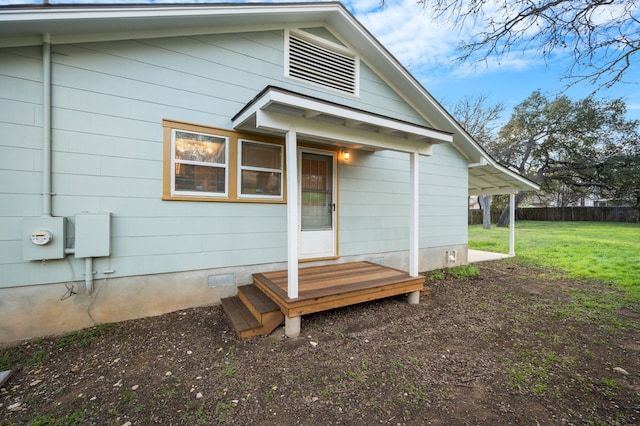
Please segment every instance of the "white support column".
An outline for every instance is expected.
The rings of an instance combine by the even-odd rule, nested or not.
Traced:
[[[297,179],[298,175],[297,166],[297,138],[295,129],[291,128],[286,134],[285,141],[286,158],[287,194],[288,249],[288,297],[293,299],[298,297],[298,250],[299,240],[298,225],[299,221],[298,204],[298,188]]]
[[[515,256],[515,194],[510,194],[509,203],[510,208],[509,215],[510,242],[509,255],[511,256]]]
[[[419,273],[419,188],[419,157],[418,153],[414,152],[410,154],[410,235],[410,242],[409,253],[410,258],[409,267],[410,276],[417,277]]]
[[[410,155],[410,221],[409,274],[413,277],[419,276],[419,154],[413,151]],[[416,291],[408,294],[408,303],[413,304],[419,304],[420,295],[420,291]]]

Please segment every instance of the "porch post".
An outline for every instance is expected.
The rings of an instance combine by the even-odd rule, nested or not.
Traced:
[[[287,189],[287,218],[288,226],[287,230],[288,238],[288,298],[298,298],[298,205],[297,164],[297,142],[296,131],[292,128],[287,132],[285,137]]]
[[[298,211],[297,156],[297,137],[295,128],[291,128],[286,134],[285,139],[286,163],[287,211],[287,225],[288,255],[287,259],[288,267],[288,281],[287,294],[289,298],[294,299],[298,297],[298,255],[299,235],[298,231],[299,215]],[[289,337],[297,337],[300,335],[301,323],[301,317],[293,317],[285,316],[285,335]]]
[[[416,152],[410,152],[410,231],[409,264],[409,274],[413,277],[419,276],[419,154]],[[414,291],[408,295],[408,302],[411,304],[419,304],[420,291]]]
[[[510,242],[509,255],[511,256],[515,256],[515,194],[510,194],[509,203],[510,208],[509,215]]]

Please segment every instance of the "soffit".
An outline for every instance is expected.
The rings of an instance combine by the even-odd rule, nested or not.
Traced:
[[[469,168],[469,195],[493,195],[517,193],[519,191],[528,191],[540,189],[538,185],[516,173],[501,165],[496,163],[484,163],[477,165],[471,165]]]
[[[406,152],[416,152],[428,155],[432,144],[450,143],[454,140],[452,134],[383,116],[275,87],[270,86],[265,89],[232,118],[233,127],[239,130],[281,135],[293,129],[307,140],[314,141],[331,142],[362,149],[378,150],[389,149]]]

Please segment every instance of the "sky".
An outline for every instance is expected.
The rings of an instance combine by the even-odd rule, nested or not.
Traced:
[[[562,93],[575,100],[583,98],[591,94],[596,87],[585,83],[576,85],[563,92],[567,82],[562,79],[562,74],[566,67],[568,58],[559,55],[547,62],[534,51],[529,51],[476,66],[470,63],[461,63],[455,60],[457,53],[456,49],[461,41],[468,40],[473,29],[468,27],[463,30],[454,29],[446,23],[435,22],[430,11],[420,6],[415,0],[378,0],[344,0],[343,3],[351,12],[442,105],[451,110],[455,104],[466,97],[486,96],[488,105],[503,103],[505,107],[501,121],[507,122],[513,108],[528,97],[534,90],[539,90],[551,99]],[[625,76],[626,83],[619,83],[609,89],[599,91],[595,96],[603,98],[624,98],[627,104],[629,118],[640,119],[640,63]],[[53,3],[128,3],[122,0],[49,0]],[[171,0],[136,0],[130,3],[171,3]],[[26,0],[0,0],[0,4],[30,3]],[[31,3],[43,3],[42,0],[36,0]]]
[[[416,0],[385,0],[385,7],[380,7],[380,0],[353,0],[345,4],[365,27],[408,69],[439,102],[450,110],[460,99],[471,96],[486,95],[490,104],[505,103],[504,122],[508,119],[514,106],[525,100],[532,92],[539,89],[551,99],[562,93],[576,100],[589,96],[596,88],[588,84],[579,84],[565,91],[567,81],[562,78],[569,58],[558,56],[548,63],[535,51],[514,54],[500,61],[492,60],[488,63],[475,66],[470,63],[461,63],[455,59],[458,55],[456,49],[461,41],[469,40],[473,29],[469,27],[462,31],[443,23],[433,22],[432,13],[417,4]],[[596,96],[606,98],[624,98],[627,104],[629,118],[640,119],[640,62],[626,78],[630,83],[620,83],[610,89],[599,92]]]

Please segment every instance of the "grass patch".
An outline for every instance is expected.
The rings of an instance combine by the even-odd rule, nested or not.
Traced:
[[[479,276],[479,270],[476,266],[468,265],[459,266],[437,270],[430,272],[428,276],[428,280],[435,281],[442,280],[448,277],[457,278],[459,279],[464,278],[471,278]]]
[[[627,326],[622,320],[615,315],[616,311],[625,304],[624,297],[618,293],[608,292],[595,292],[591,290],[584,290],[568,289],[568,302],[560,310],[560,314],[566,317],[571,317],[579,321],[598,323],[609,326],[611,330],[623,329]]]
[[[112,323],[106,324],[101,323],[93,327],[81,330],[64,335],[58,338],[55,345],[59,348],[63,348],[76,345],[84,348],[89,347],[97,341],[99,336],[106,331],[116,327],[116,325]]]
[[[223,375],[227,377],[230,377],[236,374],[236,370],[234,366],[229,364],[223,368]]]
[[[603,395],[606,397],[611,399],[615,397],[615,392],[618,388],[619,387],[618,382],[614,379],[609,378],[605,378],[603,379],[602,380],[602,384],[604,388],[603,391]]]
[[[26,361],[25,363],[28,367],[29,366],[37,365],[42,363],[48,358],[49,354],[47,351],[43,350],[35,350],[31,355]]]
[[[468,278],[475,277],[479,276],[479,270],[477,267],[470,265],[464,265],[451,268],[447,269],[447,274],[455,278]]]
[[[84,410],[78,410],[70,414],[56,419],[53,415],[39,415],[31,419],[27,425],[30,426],[62,426],[79,425],[84,424],[85,414]],[[7,424],[11,426],[11,423]]]
[[[640,301],[640,224],[589,222],[551,222],[517,221],[516,226],[516,251],[519,261],[542,266],[558,268],[573,278],[585,278],[614,283],[626,293],[628,302]],[[469,229],[469,248],[473,249],[507,253],[509,249],[509,229],[494,227],[489,230],[484,230],[481,225],[471,225]]]
[[[19,359],[19,353],[17,347],[10,347],[12,348],[7,348],[0,352],[0,371],[10,370],[18,363]]]
[[[551,388],[551,381],[552,375],[550,370],[557,368],[571,368],[571,361],[563,359],[554,352],[545,348],[536,350],[525,350],[517,353],[515,357],[518,360],[507,369],[507,373],[509,377],[508,384],[515,390],[523,392],[529,392],[537,396],[541,396],[548,393]]]
[[[431,281],[435,281],[442,280],[446,277],[445,276],[444,270],[436,270],[431,272],[430,273],[428,279]]]

